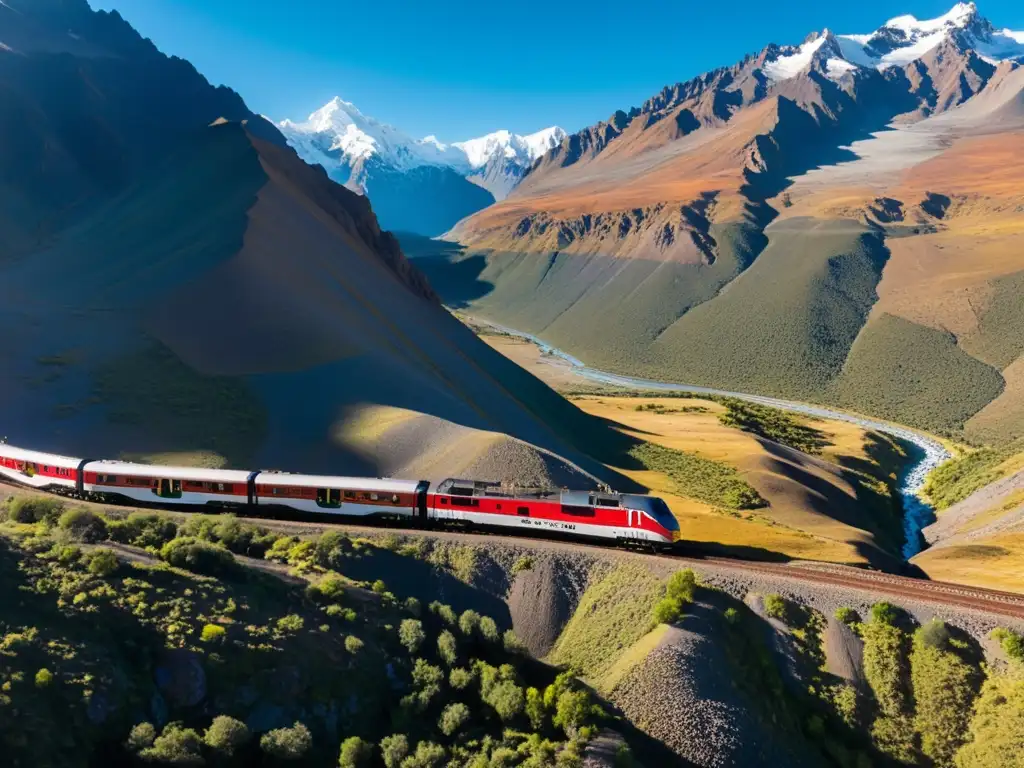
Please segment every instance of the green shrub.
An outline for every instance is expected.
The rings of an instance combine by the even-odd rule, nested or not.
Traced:
[[[526,691],[524,709],[534,731],[541,731],[545,724],[547,713],[541,692],[536,687],[529,687]]]
[[[856,688],[849,684],[844,683],[835,686],[831,691],[830,698],[836,713],[846,726],[852,730],[859,730],[861,723],[861,702]]]
[[[860,617],[856,610],[852,608],[843,606],[844,607],[837,608],[834,615],[838,621],[849,626],[853,626],[860,623]]]
[[[1005,654],[1013,661],[1024,663],[1024,636],[1011,630],[1003,628],[997,628],[990,634],[994,639],[999,642]]]
[[[100,548],[95,550],[87,555],[87,571],[92,574],[101,578],[105,578],[117,571],[120,566],[120,561],[116,554],[110,549],[106,548]]]
[[[653,608],[653,619],[656,624],[672,624],[680,620],[685,614],[688,603],[677,598],[665,597],[658,601]]]
[[[248,727],[240,721],[228,716],[222,715],[214,718],[211,724],[204,734],[203,741],[208,747],[226,756],[231,756],[251,739],[251,734]]]
[[[355,550],[350,538],[337,531],[329,531],[322,534],[316,541],[314,558],[317,564],[325,568],[338,568],[349,554]]]
[[[407,737],[403,734],[393,734],[382,739],[380,743],[382,758],[386,768],[400,768],[409,751],[409,746]]]
[[[1024,451],[1024,437],[1015,441],[998,447],[987,447],[955,458],[941,465],[930,473],[925,489],[925,493],[937,509],[941,511],[965,499],[976,491],[997,480],[1003,475],[1000,465],[1015,454]]]
[[[482,637],[489,642],[496,642],[499,638],[499,632],[495,622],[490,616],[481,616],[479,623],[479,630]]]
[[[830,444],[825,433],[807,424],[800,418],[784,411],[771,407],[730,398],[723,398],[720,402],[726,407],[726,411],[718,417],[723,425],[738,428],[810,454],[819,454],[823,448]]]
[[[568,690],[561,693],[558,697],[552,724],[562,729],[571,738],[575,736],[580,728],[586,723],[592,709],[592,704],[589,694],[583,690]]]
[[[985,682],[977,699],[966,742],[955,755],[956,768],[1006,768],[1020,766],[1024,741],[1024,675],[1017,669],[1007,673],[992,673]]]
[[[352,736],[344,740],[341,745],[338,764],[340,768],[365,768],[370,765],[373,754],[373,745],[357,736]]]
[[[464,668],[453,668],[449,675],[449,685],[456,690],[464,690],[471,684],[474,678],[473,672]]]
[[[416,751],[402,762],[402,768],[435,768],[441,764],[445,757],[445,752],[444,748],[435,743],[427,741],[421,741],[417,745]]]
[[[466,704],[460,702],[456,702],[446,706],[441,715],[438,722],[438,726],[443,734],[450,737],[458,732],[470,717],[470,711]]]
[[[482,697],[485,702],[494,708],[500,718],[504,721],[510,721],[523,711],[525,700],[524,690],[513,682],[505,680],[496,683],[488,688]]]
[[[82,508],[73,508],[63,513],[59,518],[58,527],[69,532],[74,540],[89,543],[102,542],[107,536],[107,525],[105,520],[93,511]]]
[[[920,756],[914,744],[914,724],[910,717],[904,714],[893,716],[881,715],[876,718],[872,724],[870,734],[875,747],[882,753],[898,763],[913,765],[921,763]]]
[[[349,635],[345,637],[344,645],[346,650],[351,654],[356,655],[363,649],[364,645],[363,641],[359,638],[353,635]]]
[[[133,727],[125,744],[126,749],[134,753],[137,753],[151,746],[157,737],[157,732],[154,726],[148,722],[144,722],[138,724]]]
[[[331,603],[335,603],[339,602],[344,598],[347,587],[347,583],[345,579],[339,575],[334,573],[330,573],[325,576],[319,581],[308,586],[306,592],[308,597],[316,602]]]
[[[980,675],[956,654],[946,650],[949,638],[948,630],[942,622],[934,620],[916,630],[913,640],[913,650],[910,657],[912,683],[916,704],[914,724],[921,737],[921,751],[940,766],[952,765],[954,754],[965,741],[973,703],[980,684]]]
[[[174,539],[177,535],[177,527],[173,521],[154,513],[133,512],[124,522],[119,525],[115,526],[108,523],[108,535],[115,541],[142,547],[159,548]]]
[[[222,626],[214,624],[205,624],[201,632],[201,640],[205,643],[218,643],[222,642],[226,635],[226,629]]]
[[[470,610],[466,610],[460,615],[458,624],[460,630],[464,635],[469,636],[474,635],[478,628],[480,623],[480,616],[476,611]]]
[[[898,608],[887,602],[878,602],[872,606],[871,612],[873,622],[895,625],[897,621],[899,613]]]
[[[47,688],[53,683],[54,677],[53,673],[49,670],[45,668],[40,668],[35,675],[34,681],[36,688]]]
[[[371,587],[372,591],[377,594],[383,594],[388,591],[386,585],[383,580],[377,579],[379,580],[374,581]]]
[[[438,655],[446,665],[451,666],[456,663],[458,656],[458,650],[456,638],[449,630],[443,630],[438,636],[437,643]]]
[[[311,750],[313,743],[311,734],[307,727],[301,722],[296,722],[293,726],[269,731],[260,738],[260,747],[267,754],[280,760],[298,760],[302,758]]]
[[[276,625],[278,630],[284,632],[296,633],[302,630],[304,626],[304,618],[296,614],[289,614],[277,620]]]
[[[777,594],[769,594],[764,596],[763,601],[765,612],[769,617],[785,622],[788,617],[788,604],[785,598]]]
[[[534,566],[534,559],[529,556],[522,556],[516,560],[512,567],[511,573],[516,576],[518,573],[531,570]]]
[[[194,729],[186,728],[178,723],[169,723],[162,732],[153,742],[152,746],[142,750],[139,754],[146,761],[178,766],[203,765],[202,748],[202,742],[198,734]]]
[[[415,654],[425,639],[425,634],[422,624],[419,620],[410,618],[402,621],[399,628],[399,638],[402,645],[408,650],[410,654]]]
[[[653,619],[656,624],[671,624],[680,620],[684,614],[686,609],[693,599],[696,585],[696,575],[690,568],[675,572],[671,575],[665,587],[665,596],[655,604],[653,611]]]
[[[8,519],[14,522],[28,524],[40,522],[44,522],[52,525],[56,524],[64,511],[64,502],[51,498],[31,496],[21,496],[13,499],[8,505]]]
[[[458,621],[455,612],[450,606],[434,601],[428,605],[430,612],[436,615],[447,624],[454,627]]]
[[[502,644],[505,651],[512,654],[524,654],[528,651],[525,646],[512,629],[507,629],[502,636]]]
[[[408,597],[404,603],[406,609],[415,616],[420,617],[422,610],[420,602],[416,597]]]
[[[734,607],[729,607],[724,611],[723,616],[727,623],[731,625],[735,625],[739,623],[741,617],[739,611]]]
[[[221,547],[193,537],[178,537],[161,546],[160,557],[170,565],[203,574],[216,576],[231,573],[235,570],[236,564],[233,554]]]

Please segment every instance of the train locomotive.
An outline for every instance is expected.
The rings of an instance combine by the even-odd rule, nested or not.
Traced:
[[[35,488],[85,497],[116,498],[148,505],[220,508],[271,512],[275,507],[304,513],[366,519],[399,519],[421,527],[434,522],[533,535],[551,534],[610,543],[632,543],[664,548],[679,539],[679,525],[663,499],[646,495],[547,489],[519,489],[481,480],[451,479],[438,482],[296,474],[273,471],[224,470],[150,465],[99,459],[83,459],[27,450],[0,443],[0,477]]]

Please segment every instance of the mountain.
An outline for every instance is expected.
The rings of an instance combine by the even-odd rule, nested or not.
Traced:
[[[602,468],[577,453],[567,437],[594,428],[590,420],[546,387],[486,347],[443,309],[422,274],[407,261],[394,237],[381,230],[368,200],[331,181],[323,169],[305,164],[272,125],[250,111],[233,90],[212,87],[188,62],[163,55],[114,12],[93,12],[84,0],[6,0],[0,7],[0,194],[5,237],[0,245],[0,313],[9,332],[0,347],[0,418],[11,441],[73,455],[125,455],[167,461],[373,475],[519,477],[525,481],[593,482],[559,453],[603,474]]]
[[[560,143],[566,133],[556,126],[523,137],[503,130],[482,137],[445,145],[432,136],[416,140],[393,127],[362,114],[354,105],[336,97],[299,124],[286,119],[277,125],[294,148],[308,162],[321,165],[334,180],[370,198],[385,228],[428,235],[440,234],[462,218],[506,197],[537,158]]]
[[[594,366],[629,374],[842,405],[975,441],[1006,440],[1024,432],[1024,317],[1019,310],[1024,202],[1019,184],[1024,116],[1021,75],[1024,33],[1000,30],[963,3],[936,20],[899,16],[868,35],[811,34],[799,45],[771,45],[734,63],[664,88],[641,105],[616,111],[607,120],[569,135],[537,161],[508,198],[460,222],[447,235],[465,247],[417,262],[448,303],[509,327],[531,332]]]

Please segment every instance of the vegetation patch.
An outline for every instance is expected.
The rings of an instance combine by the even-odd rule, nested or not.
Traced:
[[[718,401],[726,406],[726,412],[720,415],[719,419],[722,424],[744,430],[809,454],[820,454],[823,449],[831,444],[824,432],[809,425],[807,421],[782,410],[733,398],[722,398]]]
[[[673,482],[676,492],[683,496],[696,499],[714,506],[735,510],[745,510],[762,508],[768,506],[767,501],[751,486],[740,477],[737,470],[724,464],[690,453],[676,450],[652,443],[645,442],[630,448],[629,455],[646,469],[663,473]]]
[[[965,499],[976,491],[1007,475],[1002,465],[1017,454],[1024,454],[1024,439],[1020,439],[1000,447],[987,447],[965,453],[946,462],[934,470],[929,476],[924,492],[935,507],[941,511]]]

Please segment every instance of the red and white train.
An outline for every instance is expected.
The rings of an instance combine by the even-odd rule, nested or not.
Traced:
[[[75,458],[21,449],[0,442],[0,476],[39,489],[64,491],[82,496],[113,496],[148,504],[234,508],[285,507],[302,512],[361,518],[400,518],[421,526],[429,521],[455,522],[483,528],[512,529],[531,534],[556,533],[571,537],[622,543],[634,542],[659,546],[670,545],[679,538],[679,525],[663,499],[645,495],[563,490],[504,490],[500,484],[472,480],[450,479],[432,485],[427,481],[292,474],[272,471],[218,470]]]

